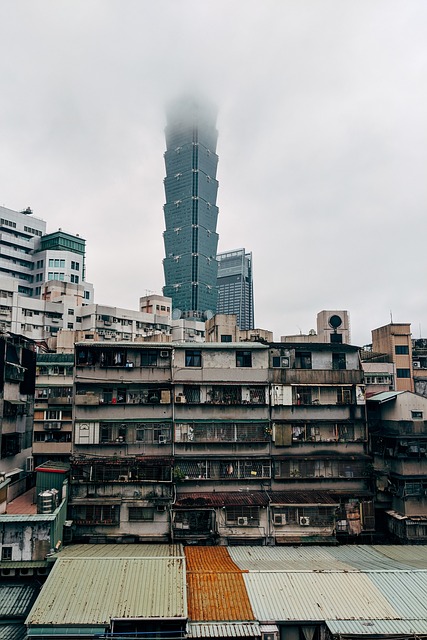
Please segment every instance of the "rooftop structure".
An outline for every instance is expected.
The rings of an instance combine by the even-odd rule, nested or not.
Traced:
[[[241,330],[249,330],[254,328],[254,306],[253,283],[252,253],[246,252],[244,248],[226,252],[217,254],[218,268],[218,297],[217,312],[220,314],[235,314],[237,317],[237,324]]]

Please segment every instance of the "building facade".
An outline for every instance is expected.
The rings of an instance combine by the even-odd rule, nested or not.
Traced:
[[[391,391],[377,394],[367,399],[370,445],[374,460],[375,476],[377,480],[377,507],[381,512],[383,526],[392,539],[402,543],[427,543],[427,398],[420,396],[408,391]]]
[[[215,313],[217,306],[217,264],[216,260],[218,237],[216,232],[218,211],[216,203],[218,186],[216,175],[218,159],[216,152],[217,139],[216,120],[216,110],[212,105],[189,98],[177,102],[170,106],[167,113],[165,165],[167,174],[164,183],[166,202],[164,206],[165,228],[164,236],[165,256],[163,261],[165,280],[164,295],[171,298],[178,318],[180,313],[185,317],[202,317],[206,312]]]
[[[372,352],[380,354],[386,354],[390,362],[394,363],[396,372],[395,383],[395,388],[399,391],[414,391],[414,386],[412,356],[411,325],[407,323],[391,323],[372,331]]]
[[[252,253],[246,252],[245,249],[239,249],[232,251],[219,253],[217,256],[218,266],[218,297],[217,312],[220,314],[236,314],[238,326],[242,330],[250,330],[254,328],[254,306],[253,283]]]
[[[190,344],[84,342],[76,345],[74,387],[75,400],[70,513],[76,539],[89,541],[177,541],[190,544],[286,544],[356,539],[374,530],[370,469],[366,448],[367,442],[362,372],[356,346],[325,344],[269,344],[245,342]]]

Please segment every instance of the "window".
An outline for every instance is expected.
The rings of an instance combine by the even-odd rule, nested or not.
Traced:
[[[312,369],[312,356],[311,352],[300,352],[297,357],[296,368],[307,369]]]
[[[157,366],[157,362],[158,352],[157,350],[144,350],[142,351],[141,352],[141,366]]]
[[[200,387],[196,386],[189,385],[185,385],[184,388],[184,396],[187,403],[200,403]]]
[[[201,367],[202,361],[201,350],[198,350],[192,349],[190,350],[186,350],[185,353],[185,366],[188,367]]]
[[[74,315],[74,309],[68,309],[68,315]]]
[[[89,291],[85,291],[84,294],[84,298],[86,299],[90,299],[90,293]]]
[[[2,549],[1,556],[1,560],[4,561],[11,561],[12,559],[12,546],[3,546]]]
[[[252,352],[250,351],[242,351],[238,350],[240,351],[236,351],[236,366],[239,367],[252,367]]]
[[[79,270],[79,263],[74,261],[71,261],[71,269],[75,270]]]
[[[236,507],[226,507],[226,524],[230,526],[230,525],[249,526],[259,526],[259,507],[234,506]]]
[[[69,322],[68,324],[67,322],[67,329],[73,329],[73,323]]]
[[[45,420],[53,420],[57,421],[61,420],[61,411],[59,410],[49,410],[45,411]]]
[[[221,337],[221,342],[224,343],[228,343],[232,342],[232,335],[230,334],[222,334]]]
[[[154,521],[154,508],[133,507],[129,507],[128,511],[129,517],[129,522],[145,522],[149,521],[150,522]]]
[[[397,378],[410,378],[410,369],[408,368],[399,368],[396,370]]]
[[[408,345],[395,345],[395,354],[398,355],[409,355],[409,349]]]
[[[332,353],[332,369],[335,370],[342,370],[346,369],[346,358],[345,353]]]
[[[421,411],[411,411],[412,420],[413,419],[423,419],[423,412]]]

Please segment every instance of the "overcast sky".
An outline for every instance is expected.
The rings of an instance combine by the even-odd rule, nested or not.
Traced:
[[[137,309],[139,296],[163,288],[163,203],[165,102],[191,89],[203,92],[218,104],[219,251],[242,247],[253,252],[256,326],[272,330],[275,336],[310,331],[321,309],[348,309],[354,345],[371,342],[371,329],[391,322],[411,322],[414,337],[427,336],[426,254],[427,144],[427,0],[41,0],[0,1],[0,204],[17,211],[31,206],[35,215],[47,221],[49,233],[60,227],[87,239],[87,279],[94,284],[96,302]]]

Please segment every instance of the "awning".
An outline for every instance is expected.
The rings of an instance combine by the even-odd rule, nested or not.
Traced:
[[[77,635],[83,637],[93,638],[96,635],[105,633],[105,626],[101,627],[97,626],[93,627],[75,626],[77,627],[71,626],[59,627],[47,626],[37,627],[29,627],[27,630],[27,638],[38,637],[47,638],[70,635],[74,636]]]

